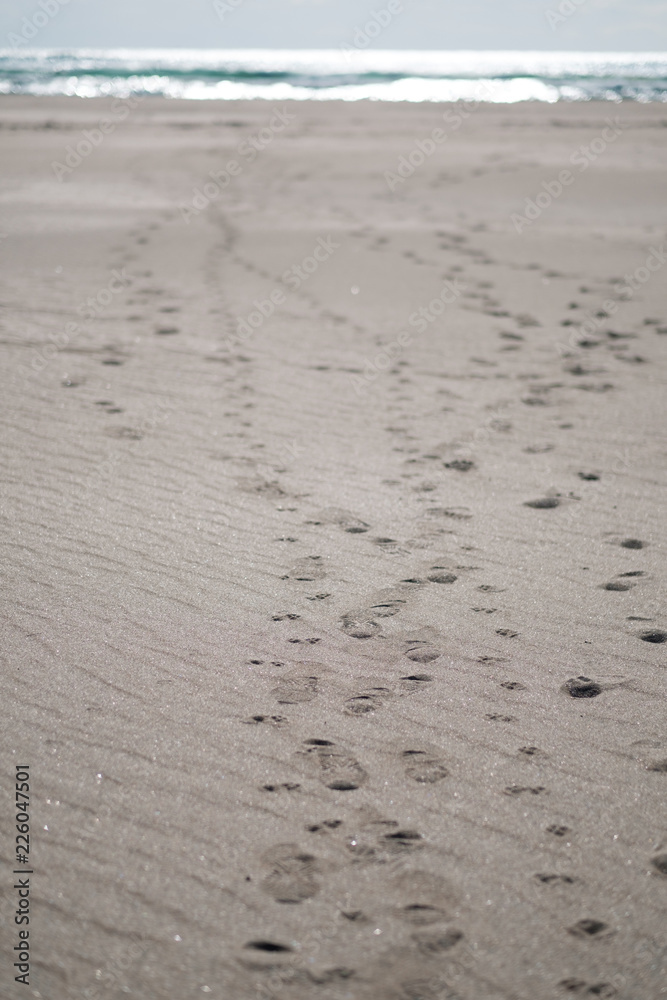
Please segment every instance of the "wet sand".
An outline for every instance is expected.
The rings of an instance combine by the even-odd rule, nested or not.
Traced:
[[[0,726],[7,800],[13,799],[14,763],[31,766],[31,989],[12,982],[14,815],[3,810],[2,994],[9,998],[191,1000],[554,1000],[593,997],[651,1000],[667,994],[664,939],[667,875],[664,552],[665,384],[667,374],[666,109],[657,105],[522,105],[478,108],[456,124],[457,108],[417,105],[113,102],[4,97],[0,99],[2,308],[5,634]]]

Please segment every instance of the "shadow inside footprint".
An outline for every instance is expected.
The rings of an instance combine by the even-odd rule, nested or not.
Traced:
[[[652,865],[657,872],[663,876],[667,876],[667,853],[662,853],[664,854],[657,855],[652,858]]]
[[[422,926],[441,921],[447,919],[447,914],[439,907],[431,905],[418,903],[413,903],[400,908],[397,912],[400,917],[413,925]]]
[[[625,548],[630,549],[638,550],[644,548],[648,544],[641,540],[633,538],[629,538],[621,541],[620,545]]]
[[[267,953],[288,953],[294,951],[291,947],[274,942],[263,940],[247,942],[244,946],[245,949],[251,949]]]
[[[536,509],[550,509],[558,507],[561,501],[555,497],[545,497],[525,502],[524,506]]]
[[[579,921],[571,927],[567,928],[568,932],[576,937],[589,938],[597,936],[603,932],[609,930],[608,925],[601,921],[588,918]]]
[[[570,679],[564,684],[564,689],[572,698],[592,698],[596,697],[602,693],[602,687],[596,682],[587,677],[579,675],[579,677]]]
[[[667,633],[659,630],[652,630],[640,634],[640,637],[643,641],[657,644],[661,644],[667,642]]]

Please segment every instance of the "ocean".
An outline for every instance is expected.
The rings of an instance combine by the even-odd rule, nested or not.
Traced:
[[[368,51],[344,45],[334,50],[208,50],[88,49],[66,50],[16,48],[0,50],[0,94],[63,95],[83,97],[153,95],[169,98],[240,100],[363,100],[424,102],[469,100],[508,104],[520,101],[633,101],[644,102],[667,101],[667,53],[617,53],[494,51]]]

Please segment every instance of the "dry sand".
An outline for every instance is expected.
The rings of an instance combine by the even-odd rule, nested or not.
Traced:
[[[512,106],[478,108],[392,193],[384,176],[444,122],[441,106],[292,104],[293,119],[249,164],[238,146],[270,123],[271,105],[143,101],[123,122],[107,102],[2,98],[2,352],[5,391],[2,440],[6,641],[1,724],[4,766],[2,997],[168,1000],[554,1000],[595,997],[651,1000],[667,994],[664,939],[667,872],[666,614],[659,593],[667,333],[665,238],[667,109],[653,105]],[[13,983],[14,763],[31,765],[32,897],[30,988]],[[519,234],[510,217],[568,167],[574,182]],[[116,127],[60,182],[50,166],[110,114]],[[225,189],[186,223],[180,208],[232,158],[244,162]],[[623,127],[585,171],[570,161],[618,116]],[[281,302],[251,336],[234,343],[238,322],[273,294]],[[420,331],[408,319],[443,291],[450,303]],[[300,283],[280,277],[321,247]],[[635,292],[618,293],[619,278],[636,271]]]

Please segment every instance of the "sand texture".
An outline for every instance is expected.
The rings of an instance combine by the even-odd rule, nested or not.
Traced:
[[[666,994],[667,786],[665,554],[661,550],[665,503],[667,109],[654,104],[479,107],[456,127],[439,105],[306,104],[282,106],[146,100],[125,115],[105,101],[0,98],[2,178],[0,193],[4,630],[0,733],[3,750],[1,996],[56,1000],[493,1000],[654,1000]],[[32,895],[30,988],[13,982],[14,773],[16,763],[31,765]],[[67,150],[85,140],[92,150],[66,171]],[[542,192],[536,219],[511,220]],[[426,141],[436,127],[448,134],[431,156]],[[572,177],[558,197],[554,180],[567,168]],[[114,126],[94,145],[104,117]]]

